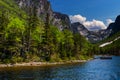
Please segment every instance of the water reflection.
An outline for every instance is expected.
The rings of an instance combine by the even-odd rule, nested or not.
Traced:
[[[103,60],[97,59],[90,61],[86,63],[72,64],[63,65],[55,66],[38,67],[22,67],[10,68],[4,69],[6,68],[1,68],[0,71],[0,80],[120,80],[120,57],[113,57],[113,59],[111,60]]]

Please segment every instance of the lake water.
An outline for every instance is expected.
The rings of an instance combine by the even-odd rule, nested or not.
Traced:
[[[53,66],[36,67],[24,67],[8,68],[0,68],[0,80],[120,80],[120,57],[116,57],[114,56],[112,60],[104,60],[96,59],[89,61],[85,63],[68,64]]]

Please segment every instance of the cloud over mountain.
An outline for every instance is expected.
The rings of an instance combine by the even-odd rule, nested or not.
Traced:
[[[84,17],[80,15],[76,15],[72,16],[73,15],[69,16],[72,23],[77,22],[78,22],[82,23],[86,21],[86,17]]]
[[[114,21],[110,20],[112,19],[108,19],[106,20],[106,24],[102,21],[93,19],[92,21],[88,21],[87,18],[79,14],[77,15],[71,15],[69,16],[72,23],[76,22],[80,22],[81,23],[89,30],[93,30],[106,29],[108,25],[109,24]]]
[[[106,25],[109,26],[109,24],[115,22],[111,19],[107,19],[106,21]]]
[[[106,29],[106,25],[101,21],[93,19],[92,21],[86,21],[82,24],[90,30],[95,30],[102,29]]]

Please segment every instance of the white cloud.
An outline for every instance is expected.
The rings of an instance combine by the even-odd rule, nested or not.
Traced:
[[[89,30],[95,30],[106,29],[108,25],[109,24],[114,21],[110,20],[112,19],[108,19],[106,20],[106,24],[102,21],[93,19],[92,21],[87,21],[87,18],[82,16],[79,14],[78,15],[74,15],[72,16],[71,14],[70,19],[72,23],[76,22],[80,22],[82,24]]]
[[[82,23],[86,21],[86,17],[84,17],[80,15],[76,15],[72,16],[71,14],[70,19],[73,24],[74,22],[78,22]]]
[[[107,19],[106,21],[106,25],[109,26],[109,24],[115,22],[111,19]]]
[[[101,21],[93,19],[92,21],[86,21],[82,24],[90,30],[93,30],[106,29],[106,25]]]

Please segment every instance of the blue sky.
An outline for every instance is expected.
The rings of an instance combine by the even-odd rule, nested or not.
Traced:
[[[60,12],[66,14],[70,15],[68,16],[72,15],[74,18],[74,15],[80,15],[81,17],[85,17],[87,22],[93,22],[93,20],[99,21],[103,21],[103,23],[107,26],[108,26],[106,20],[109,19],[114,21],[116,17],[116,16],[120,14],[120,0],[48,0],[50,1],[52,5],[52,9],[55,11]]]

